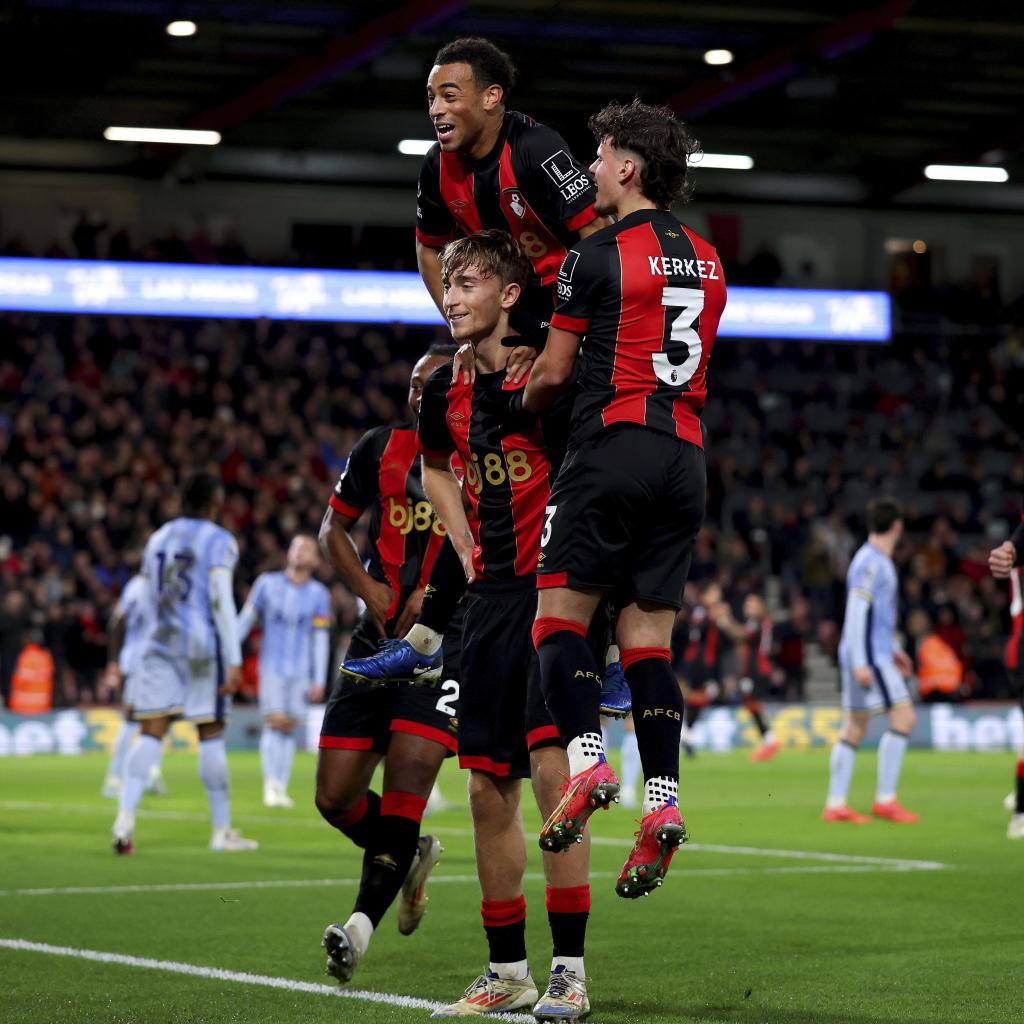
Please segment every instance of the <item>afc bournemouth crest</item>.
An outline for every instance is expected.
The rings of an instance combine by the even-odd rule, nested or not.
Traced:
[[[525,215],[526,207],[519,190],[514,188],[504,189],[503,194],[507,201],[509,206],[516,216],[521,218]]]

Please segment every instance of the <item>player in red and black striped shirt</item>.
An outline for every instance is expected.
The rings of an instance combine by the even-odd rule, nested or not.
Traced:
[[[569,246],[608,223],[594,212],[595,191],[585,168],[558,133],[523,114],[504,108],[517,73],[509,56],[486,39],[471,37],[456,40],[439,49],[426,86],[429,112],[439,143],[425,155],[418,182],[416,238],[417,259],[422,278],[442,314],[444,301],[439,252],[450,240],[487,228],[510,231],[530,261],[531,275],[509,321],[519,336],[546,329],[553,306],[556,275]]]
[[[422,887],[441,850],[436,838],[419,835],[422,813],[444,758],[456,750],[459,646],[458,628],[451,632],[444,655],[445,680],[435,687],[368,687],[345,675],[339,677],[324,713],[317,772],[316,805],[325,819],[365,851],[362,876],[354,908],[345,925],[330,925],[324,935],[329,974],[348,982],[378,923],[401,890],[397,923],[405,935],[416,929],[426,905]],[[416,618],[432,562],[444,538],[444,530],[427,499],[420,480],[419,445],[415,423],[372,429],[356,444],[332,496],[320,532],[321,544],[330,562],[352,592],[368,606],[353,634],[350,652],[371,653],[379,640]],[[418,415],[424,382],[437,367],[449,367],[452,351],[431,350],[414,366],[408,399],[414,418]],[[349,533],[366,509],[370,509],[370,561],[366,570]],[[381,796],[368,788],[375,769],[386,758]]]
[[[996,578],[1009,578],[1011,585],[1011,610],[1012,628],[1006,651],[1006,666],[1012,682],[1020,688],[1021,705],[1024,710],[1024,506],[1020,521],[1011,538],[990,552],[989,561],[990,570]],[[1018,750],[1015,789],[1012,800],[1013,815],[1008,827],[1008,839],[1024,839],[1024,745]]]
[[[459,761],[471,773],[469,789],[491,966],[444,1015],[527,1008],[538,998],[526,959],[523,878],[527,857],[519,810],[520,779],[531,776],[541,813],[549,813],[559,801],[561,781],[569,764],[544,700],[530,634],[536,605],[536,569],[545,508],[568,430],[569,402],[556,403],[543,415],[509,416],[510,397],[524,387],[506,380],[508,317],[527,277],[528,265],[510,234],[485,230],[450,244],[442,254],[446,313],[456,341],[471,341],[476,353],[476,379],[471,385],[441,369],[427,381],[419,425],[426,491],[444,523],[471,581],[463,625],[463,686],[460,704]],[[588,849],[579,846],[565,861],[546,854],[547,902],[554,946],[551,983],[534,1009],[538,1016],[555,1013],[576,1019],[588,1010],[582,957],[589,904]],[[455,454],[466,466],[464,489],[448,467]]]
[[[597,669],[583,636],[604,594],[613,593],[619,608],[617,631],[623,667],[632,692],[634,721],[645,776],[644,819],[635,846],[620,875],[616,891],[629,899],[655,889],[686,832],[677,807],[679,741],[683,703],[670,666],[670,637],[705,505],[705,468],[700,417],[706,394],[706,369],[725,302],[725,283],[716,250],[672,216],[669,205],[687,194],[687,159],[695,145],[670,111],[635,103],[610,106],[590,120],[600,148],[591,169],[598,191],[597,212],[615,217],[614,225],[576,244],[559,270],[559,302],[545,348],[534,367],[522,403],[527,411],[541,411],[570,385],[577,367],[571,448],[550,496],[538,576],[540,599],[534,637],[540,656],[546,701],[567,744],[573,777],[561,805],[541,829],[542,848],[565,849],[581,834],[591,811],[615,797],[619,785],[604,756],[598,713],[599,690],[588,682]]]

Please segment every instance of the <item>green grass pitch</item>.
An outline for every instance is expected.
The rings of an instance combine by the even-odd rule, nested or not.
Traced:
[[[773,1024],[850,1024],[1020,1021],[1024,1015],[1024,845],[1004,838],[1007,816],[1001,806],[1013,773],[1010,755],[909,753],[900,798],[923,816],[921,825],[825,825],[819,821],[827,768],[827,752],[781,753],[771,764],[749,765],[744,754],[707,754],[683,764],[682,803],[694,846],[677,856],[663,890],[636,902],[618,899],[612,888],[635,828],[632,812],[617,807],[594,817],[593,900],[587,954],[594,1022],[743,1022]],[[205,800],[192,754],[172,753],[164,761],[170,796],[144,798],[134,857],[115,859],[108,844],[115,806],[98,795],[106,758],[42,756],[0,760],[0,938],[130,955],[311,983],[327,983],[319,943],[323,927],[350,912],[359,860],[353,848],[319,820],[312,805],[313,757],[299,757],[293,782],[294,811],[264,810],[255,754],[231,754],[235,822],[262,844],[256,854],[210,854]],[[403,1022],[426,1019],[430,1011],[334,997],[325,990],[296,991],[0,947],[0,1017],[6,1024],[178,1022]],[[455,999],[486,962],[467,812],[464,807],[426,819],[446,847],[423,926],[412,938],[401,937],[389,913],[351,984],[353,988],[438,1001]],[[526,806],[530,856],[528,935],[534,977],[546,978],[550,951],[536,843],[537,812]],[[860,754],[851,803],[867,810],[874,782],[874,754]],[[465,805],[464,776],[450,763],[442,776],[445,794]],[[29,894],[22,889],[135,886],[127,892]],[[150,886],[211,883],[208,889],[151,891]],[[250,881],[306,882],[285,888],[246,888]],[[939,868],[855,858],[940,863]]]

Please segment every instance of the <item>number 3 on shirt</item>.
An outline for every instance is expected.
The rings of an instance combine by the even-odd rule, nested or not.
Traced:
[[[673,313],[669,341],[664,352],[657,352],[652,355],[654,371],[659,380],[673,387],[684,387],[696,373],[701,358],[702,346],[701,339],[694,326],[704,307],[705,298],[703,290],[670,286],[666,286],[663,291],[662,305]]]
[[[552,521],[557,509],[557,505],[551,505],[545,507],[545,519],[542,532],[541,541],[541,547],[546,546],[550,539],[552,531]]]

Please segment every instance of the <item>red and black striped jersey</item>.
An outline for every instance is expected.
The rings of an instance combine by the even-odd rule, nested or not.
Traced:
[[[330,507],[341,514],[357,519],[367,507],[371,510],[369,529],[370,553],[368,571],[375,579],[390,584],[394,601],[387,614],[388,619],[397,612],[402,593],[425,586],[436,555],[445,537],[444,527],[426,497],[421,481],[419,440],[414,426],[403,425],[372,428],[356,444],[329,500]]]
[[[705,402],[707,366],[727,296],[722,266],[715,249],[666,211],[646,209],[631,213],[613,225],[584,238],[569,251],[558,275],[558,301],[551,326],[584,336],[579,362],[571,444],[576,444],[599,431],[624,422],[668,433],[703,448],[700,415]]]
[[[745,621],[743,626],[745,635],[741,647],[739,673],[741,677],[765,680],[769,680],[772,674],[773,666],[771,659],[774,629],[772,619],[767,616],[762,619],[751,618]]]
[[[584,165],[577,161],[560,134],[516,111],[506,111],[500,135],[491,153],[476,161],[460,154],[442,152],[438,143],[426,154],[419,176],[416,235],[421,244],[437,249],[458,236],[484,229],[509,230],[531,262],[536,279],[520,301],[534,309],[546,303],[546,321],[553,304],[552,289],[568,247],[580,229],[597,219],[594,207],[595,190]]]
[[[505,382],[506,372],[478,373],[474,384],[451,383],[451,367],[442,367],[431,376],[424,388],[419,419],[419,437],[424,452],[447,457],[456,453],[465,466],[464,490],[469,506],[467,517],[475,539],[474,564],[478,577],[485,580],[508,580],[535,575],[545,511],[553,481],[564,454],[569,421],[569,402],[559,402],[540,417],[525,414],[509,422],[507,391],[525,388],[527,377],[516,386]]]

